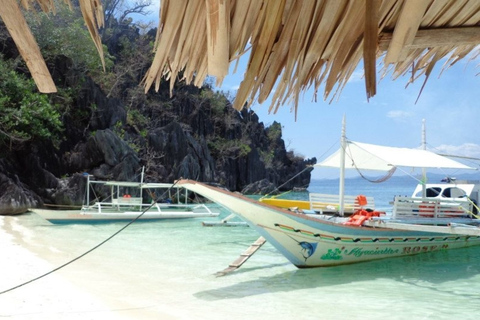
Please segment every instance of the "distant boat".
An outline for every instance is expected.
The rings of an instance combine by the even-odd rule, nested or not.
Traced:
[[[181,180],[177,184],[217,202],[244,219],[250,226],[254,228],[295,266],[302,268],[344,265],[365,261],[403,256],[480,245],[480,221],[477,216],[480,187],[478,183],[457,183],[444,184],[440,187],[421,184],[419,188],[420,194],[415,194],[411,197],[395,197],[391,214],[368,209],[368,202],[360,189],[358,202],[360,207],[349,217],[344,216],[346,204],[343,192],[344,175],[343,170],[347,167],[358,169],[383,170],[391,173],[398,167],[473,169],[461,163],[425,150],[387,147],[347,141],[343,124],[341,149],[318,165],[340,168],[340,191],[337,197],[338,214],[328,214],[324,212],[309,214],[301,210],[293,211],[273,206],[236,194],[189,180]]]
[[[138,220],[180,219],[191,218],[216,217],[220,214],[218,211],[212,210],[206,203],[194,203],[189,200],[189,191],[173,184],[165,183],[152,183],[132,182],[110,181],[99,181],[91,180],[89,175],[87,175],[87,204],[80,209],[76,210],[59,210],[32,208],[30,210],[52,223],[90,223]],[[90,189],[94,184],[106,186],[110,188],[110,197],[106,200],[96,202],[90,205]],[[152,193],[156,190],[162,190],[169,194],[168,202],[159,202],[143,203],[143,198],[142,193],[147,190]],[[138,196],[132,196],[135,192]]]

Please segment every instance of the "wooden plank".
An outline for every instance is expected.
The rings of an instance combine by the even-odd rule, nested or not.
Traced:
[[[32,76],[40,92],[47,93],[57,92],[56,87],[39,49],[38,45],[31,32],[20,9],[16,0],[4,0],[0,6],[0,15],[14,41]]]

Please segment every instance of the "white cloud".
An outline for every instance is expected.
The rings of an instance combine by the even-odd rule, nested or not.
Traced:
[[[437,147],[436,147],[434,151],[438,153],[442,153],[450,155],[464,156],[465,157],[480,158],[480,145],[473,143],[464,143],[464,144],[457,146],[444,144]]]
[[[398,119],[402,120],[403,119],[409,118],[413,116],[413,113],[407,111],[401,110],[392,110],[387,113],[387,117],[389,118]]]
[[[358,69],[354,71],[351,76],[348,80],[347,82],[349,83],[363,81],[364,77],[364,73],[363,70],[358,70]]]

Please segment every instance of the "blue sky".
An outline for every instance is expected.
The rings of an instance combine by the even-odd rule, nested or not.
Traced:
[[[323,100],[323,86],[319,89],[317,102],[314,102],[313,90],[306,91],[300,100],[296,122],[291,105],[284,105],[276,114],[268,113],[269,101],[263,104],[255,104],[251,107],[259,116],[266,126],[276,121],[283,125],[283,138],[288,149],[304,156],[322,158],[326,152],[330,153],[338,147],[342,118],[345,114],[347,123],[347,138],[356,141],[384,145],[415,148],[421,145],[422,118],[426,120],[427,147],[446,153],[480,158],[480,138],[477,132],[480,118],[480,77],[475,75],[480,72],[478,59],[473,61],[463,60],[440,74],[444,61],[438,63],[416,103],[424,78],[419,78],[417,82],[406,87],[409,78],[403,77],[395,80],[389,75],[379,81],[377,88],[377,95],[367,101],[363,76],[363,70],[360,66],[338,97],[330,103],[331,98]],[[243,59],[236,74],[231,73],[224,79],[220,90],[229,91],[234,95],[242,79],[247,59]],[[336,146],[331,150],[332,145]]]
[[[283,125],[283,138],[288,149],[308,158],[312,157],[323,158],[338,147],[342,118],[345,114],[347,121],[347,137],[352,140],[369,143],[401,147],[418,147],[421,143],[422,118],[426,120],[427,141],[428,147],[444,153],[480,158],[480,137],[477,129],[480,125],[480,76],[479,59],[470,61],[466,58],[442,72],[443,61],[438,62],[417,102],[417,98],[425,77],[419,78],[416,82],[407,86],[408,76],[393,80],[391,74],[381,79],[377,78],[377,94],[367,102],[362,67],[358,68],[339,96],[330,103],[331,97],[323,100],[323,85],[319,90],[316,103],[314,100],[313,90],[306,91],[301,97],[296,121],[291,105],[283,105],[276,114],[268,114],[270,100],[263,104],[253,104],[252,108],[266,126],[276,121]],[[237,72],[233,73],[235,61],[231,63],[231,72],[224,80],[219,90],[228,91],[234,96],[242,80],[248,57],[242,57]],[[158,21],[159,1],[153,0],[151,19]],[[314,170],[313,178],[320,178],[322,174]]]

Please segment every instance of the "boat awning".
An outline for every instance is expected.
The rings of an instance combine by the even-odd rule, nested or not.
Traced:
[[[139,188],[141,184],[142,183],[137,182],[119,181],[107,181],[103,183],[107,186],[111,186],[128,187],[134,187]],[[91,182],[97,183],[96,180]],[[103,182],[98,182],[98,183],[102,183]]]
[[[345,169],[375,170],[380,171],[389,171],[394,167],[431,168],[469,169],[475,169],[475,168],[467,166],[459,162],[426,150],[405,148],[381,146],[377,145],[348,141],[347,140],[345,154]],[[340,168],[341,148],[329,157],[323,161],[315,165],[315,167],[327,167]]]
[[[153,188],[161,188],[166,189],[174,187],[177,188],[183,188],[179,186],[175,186],[171,183],[142,183],[138,182],[118,181],[98,181],[92,180],[89,182],[94,183],[103,184],[107,186],[129,187],[142,188],[140,189]]]

